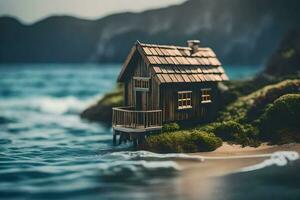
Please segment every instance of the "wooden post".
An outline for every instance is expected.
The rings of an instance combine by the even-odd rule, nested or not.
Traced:
[[[119,141],[119,145],[121,145],[123,140],[124,135],[122,134],[124,133],[120,133]]]
[[[128,133],[124,133],[124,142],[126,145],[129,140],[129,134]]]
[[[133,145],[136,149],[138,143],[136,134],[133,138]]]
[[[139,145],[143,143],[145,139],[145,134],[140,134],[138,137],[138,143]]]
[[[116,133],[114,129],[113,132],[113,145],[116,145]]]

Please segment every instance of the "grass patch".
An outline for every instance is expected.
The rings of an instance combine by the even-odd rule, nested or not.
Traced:
[[[170,123],[168,124],[164,124],[162,128],[162,131],[165,132],[171,132],[180,130],[180,126],[176,123]]]
[[[163,133],[158,135],[155,135],[148,137],[142,147],[144,149],[149,150],[160,153],[170,153],[174,152],[179,153],[188,152],[211,151],[215,150],[222,145],[222,140],[214,135],[213,133],[204,132],[204,131],[193,130],[191,131],[179,131]]]
[[[104,122],[108,124],[111,124],[112,114],[112,108],[115,107],[119,107],[123,105],[123,89],[121,84],[118,84],[117,86],[112,92],[108,93],[99,100],[96,104],[92,105],[83,111],[80,115],[83,118],[87,119],[91,121],[102,122]]]
[[[272,141],[273,143],[280,144],[292,142],[300,142],[300,122],[299,124],[300,116],[300,94],[287,94],[280,97],[267,107],[264,112],[260,119],[259,125],[261,136],[263,139]]]
[[[118,107],[123,105],[124,95],[123,95],[124,93],[123,88],[121,84],[118,84],[117,86],[112,92],[108,93],[101,98],[98,102],[99,105],[102,105],[114,107]]]
[[[213,151],[221,145],[222,141],[239,144],[243,146],[259,146],[263,137],[268,141],[274,140],[278,143],[293,141],[299,141],[299,122],[300,117],[299,102],[299,95],[293,96],[290,95],[286,96],[287,93],[299,93],[300,80],[286,80],[278,83],[266,86],[247,95],[240,97],[235,101],[227,106],[220,114],[216,122],[196,127],[190,127],[186,129],[182,129],[176,123],[164,125],[164,131],[165,133],[147,138],[145,144],[144,148],[149,150],[163,153],[180,152]],[[281,123],[282,117],[286,118],[283,123]],[[284,112],[284,115],[279,114]]]
[[[279,104],[276,99],[281,97],[283,95],[290,93],[298,93],[300,85],[300,80],[286,80],[275,84],[269,85],[264,87],[245,96],[240,97],[233,103],[227,106],[221,113],[216,123],[209,124],[199,128],[201,130],[208,130],[213,133],[224,141],[227,141],[240,144],[244,146],[259,146],[261,140],[270,141],[276,138],[274,134],[269,137],[263,135],[278,130],[278,135],[284,135],[285,141],[290,140],[287,133],[287,127],[295,127],[296,122],[300,117],[291,114],[292,110],[297,110],[298,106],[295,102],[295,97],[291,100],[290,94],[288,97],[282,97],[281,104],[284,102],[287,104],[288,99],[293,102],[288,103],[291,113],[287,108],[282,110],[276,114],[274,110],[273,101],[275,105]],[[282,128],[279,128],[280,124],[280,112],[285,112],[287,116],[285,117],[288,121],[294,124],[284,124],[283,122]],[[291,128],[290,132],[295,132],[296,128]],[[276,122],[276,116],[279,116]],[[292,116],[293,120],[288,116]],[[284,139],[276,139],[280,141]],[[281,115],[283,118],[285,115]],[[293,139],[294,142],[297,139]]]
[[[256,119],[258,119],[263,112],[266,106],[271,103],[279,97],[285,94],[292,93],[297,93],[299,89],[300,85],[300,80],[286,80],[275,84],[266,86],[248,95],[240,97],[234,102],[226,107],[220,114],[218,121],[228,121],[232,120],[241,123],[248,123],[252,122]]]

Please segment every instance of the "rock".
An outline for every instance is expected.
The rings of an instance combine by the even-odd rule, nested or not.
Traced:
[[[106,123],[111,123],[112,119],[112,108],[115,107],[119,107],[123,105],[123,90],[121,85],[117,85],[117,86],[113,92],[109,93],[108,93],[95,104],[91,106],[86,109],[80,114],[81,118],[88,119],[86,120],[92,121]]]
[[[91,121],[107,123],[111,123],[112,117],[112,106],[106,105],[102,105],[98,103],[95,105],[91,106],[86,109],[80,114],[81,118],[87,119],[87,120]]]

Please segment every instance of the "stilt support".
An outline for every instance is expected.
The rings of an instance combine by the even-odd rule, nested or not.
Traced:
[[[113,137],[113,145],[116,145],[117,141],[117,137],[116,139],[117,136],[115,131],[114,130]]]
[[[119,145],[121,145],[124,139],[124,133],[120,133],[119,141]]]
[[[133,146],[136,147],[137,147],[138,143],[138,141],[137,137],[134,137],[133,140]]]
[[[155,131],[139,132],[131,132],[127,131],[113,130],[113,144],[116,145],[120,145],[124,143],[126,144],[128,142],[132,142],[134,147],[136,148],[137,147],[145,142],[146,137],[153,134],[158,133],[161,131],[159,130]]]

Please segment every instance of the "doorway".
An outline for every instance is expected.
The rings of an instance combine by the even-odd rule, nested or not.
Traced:
[[[135,91],[135,96],[136,110],[147,110],[147,92],[143,91]]]

